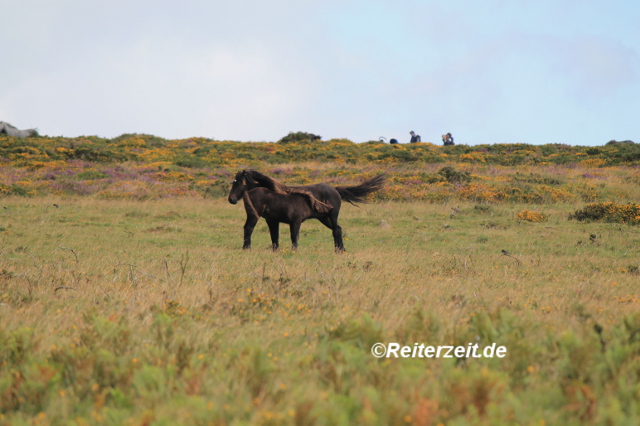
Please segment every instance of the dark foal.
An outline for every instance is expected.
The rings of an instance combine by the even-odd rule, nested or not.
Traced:
[[[268,225],[274,250],[279,248],[279,223],[289,223],[292,245],[292,250],[297,250],[299,233],[302,222],[310,218],[323,219],[333,208],[314,199],[311,195],[298,193],[283,194],[261,187],[250,190],[238,191],[231,190],[230,201],[235,204],[232,200],[232,194],[241,194],[247,215],[247,219],[244,228],[244,239],[243,248],[248,250],[251,246],[251,237],[254,229],[260,217],[264,218]],[[315,208],[311,206],[315,203]]]
[[[351,203],[364,202],[363,197],[380,189],[384,182],[384,176],[380,175],[368,180],[357,186],[349,187],[332,187],[323,183],[305,186],[288,187],[259,172],[251,170],[237,172],[228,199],[231,204],[236,204],[241,197],[244,201],[247,217],[244,229],[244,241],[243,248],[248,249],[251,245],[251,234],[260,217],[264,217],[269,227],[273,250],[277,249],[279,245],[279,222],[290,224],[293,249],[297,248],[298,237],[301,223],[310,218],[315,218],[332,230],[336,252],[345,250],[342,237],[342,229],[338,224],[338,217],[342,199]]]

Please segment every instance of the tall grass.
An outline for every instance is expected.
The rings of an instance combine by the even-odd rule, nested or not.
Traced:
[[[341,217],[348,253],[335,256],[330,231],[314,220],[303,224],[299,250],[272,252],[265,223],[256,228],[253,251],[241,251],[243,208],[222,201],[189,197],[144,201],[52,196],[3,198],[0,218],[0,424],[419,424],[631,424],[638,416],[639,297],[637,290],[640,234],[636,226],[567,220],[581,201],[544,204],[545,223],[517,219],[517,215],[531,204],[490,204],[456,200],[454,204],[381,201],[360,207],[344,206]],[[505,359],[374,359],[369,350],[375,342],[438,345],[478,343],[482,346],[496,342],[509,348]]]

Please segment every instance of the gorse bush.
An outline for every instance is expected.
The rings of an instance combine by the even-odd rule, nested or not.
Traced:
[[[516,215],[516,219],[521,220],[532,222],[543,222],[548,220],[548,215],[538,211],[532,211],[525,209],[520,212]]]
[[[569,219],[575,219],[579,221],[600,221],[631,224],[635,225],[640,224],[640,204],[636,203],[621,204],[614,202],[602,202],[598,203],[592,203],[581,209],[577,210],[569,216]]]

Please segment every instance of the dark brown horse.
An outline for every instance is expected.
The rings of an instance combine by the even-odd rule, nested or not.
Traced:
[[[382,188],[385,180],[384,174],[370,179],[357,186],[345,187],[341,186],[335,187],[322,183],[312,185],[288,187],[259,172],[252,170],[244,170],[237,173],[231,188],[228,199],[231,204],[236,204],[241,197],[244,202],[247,218],[244,228],[244,249],[250,249],[252,232],[260,217],[264,217],[269,227],[273,250],[277,249],[279,245],[279,223],[289,223],[293,250],[297,249],[300,226],[306,220],[312,218],[316,219],[332,230],[336,251],[345,251],[342,236],[342,228],[337,224],[342,200],[352,203],[364,202],[364,197]]]

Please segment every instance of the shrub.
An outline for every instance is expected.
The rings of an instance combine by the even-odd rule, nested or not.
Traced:
[[[197,157],[184,157],[174,160],[174,164],[181,167],[190,168],[204,168],[208,167],[212,164],[208,162]]]
[[[447,166],[440,169],[437,173],[445,178],[448,182],[452,183],[456,183],[469,182],[471,179],[470,173],[462,171],[456,171],[453,167]]]
[[[611,140],[607,142],[606,145],[611,146],[609,145],[625,144],[630,145],[634,144],[634,142],[630,140],[619,141],[613,140]]]
[[[640,204],[636,203],[621,204],[614,202],[601,202],[599,203],[591,203],[582,209],[577,210],[569,216],[569,219],[575,219],[579,221],[600,221],[620,223],[640,224]]]
[[[548,215],[541,212],[535,211],[531,211],[526,209],[516,214],[516,219],[521,220],[532,222],[543,222],[548,220]]]
[[[278,143],[288,143],[300,141],[307,141],[322,140],[321,136],[310,133],[304,132],[298,131],[300,132],[291,132],[286,136],[279,140]]]

